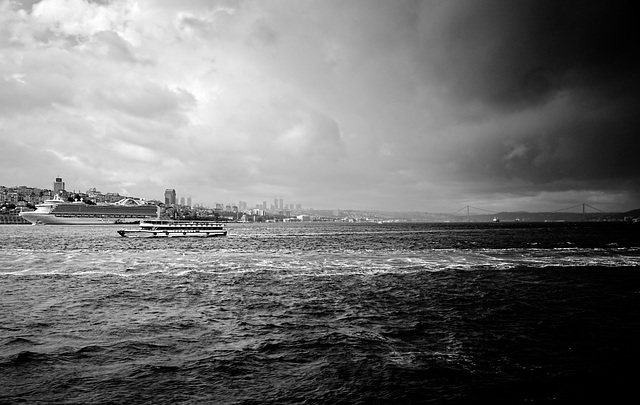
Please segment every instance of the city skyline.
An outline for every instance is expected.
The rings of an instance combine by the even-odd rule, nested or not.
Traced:
[[[631,4],[623,2],[521,0],[461,1],[333,1],[293,0],[224,2],[40,0],[0,1],[0,121],[0,184],[48,185],[57,174],[79,191],[97,187],[126,195],[162,198],[165,189],[174,188],[197,203],[247,201],[249,206],[276,198],[319,209],[345,209],[450,212],[469,205],[496,211],[550,211],[584,203],[612,213],[638,209],[640,198],[640,170],[637,103],[639,89]]]
[[[197,203],[193,205],[191,196],[186,197],[179,195],[176,189],[165,189],[163,198],[158,198],[146,196],[132,195],[124,195],[120,197],[141,198],[150,201],[156,201],[164,203],[166,205],[179,205],[192,207],[199,206],[213,208],[221,206],[224,208],[231,207],[236,207],[237,210],[242,211],[249,209],[261,209],[266,211],[303,209],[301,204],[297,204],[289,203],[285,205],[283,198],[274,198],[273,204],[269,206],[266,200],[250,205],[246,201],[239,200],[232,202],[221,202],[217,201]],[[35,189],[45,191],[50,191],[52,195],[34,196],[40,202],[57,194],[61,193],[87,195],[90,197],[97,195],[116,195],[120,196],[119,193],[113,193],[109,191],[105,193],[98,190],[97,187],[91,187],[85,191],[72,189],[67,191],[65,180],[59,176],[52,182],[52,188],[27,185],[19,185],[7,186],[0,184],[0,187],[12,189]]]
[[[216,202],[209,204],[192,204],[190,197],[179,196],[175,189],[165,189],[164,204],[170,206],[180,206],[198,209],[217,210],[264,215],[265,214],[281,214],[288,215],[319,211],[330,211],[339,216],[341,211],[352,212],[360,211],[360,215],[365,215],[385,212],[389,214],[395,213],[401,215],[410,213],[392,209],[382,210],[361,210],[348,208],[338,209],[323,209],[317,210],[313,207],[303,207],[299,204],[288,203],[284,204],[284,198],[274,198],[273,203],[269,206],[266,200],[251,206],[244,201],[222,203]],[[27,197],[23,201],[33,204],[39,203],[60,193],[64,192],[65,196],[74,194],[87,197],[96,203],[112,203],[125,198],[138,198],[151,202],[163,203],[163,200],[141,196],[123,195],[109,192],[103,193],[95,187],[91,188],[85,192],[65,189],[65,183],[61,177],[56,177],[52,189],[27,186],[26,185],[6,187],[0,184],[0,203],[18,203],[21,197]],[[584,219],[585,215],[618,214],[637,212],[640,208],[624,211],[612,211],[606,212],[598,208],[585,203],[580,203],[570,207],[566,207],[556,210],[531,212],[522,210],[497,212],[478,207],[468,205],[454,211],[440,212],[414,211],[412,213],[430,215],[448,215],[454,217],[482,216],[500,214],[522,214],[526,212],[530,214],[572,214],[581,213]],[[40,195],[29,194],[29,190],[43,191],[48,192]],[[17,194],[12,196],[6,194],[8,189],[10,194]]]

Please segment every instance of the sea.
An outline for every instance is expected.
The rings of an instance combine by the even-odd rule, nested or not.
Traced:
[[[228,237],[139,239],[119,237],[116,226],[0,226],[0,404],[469,404],[482,402],[511,404],[570,403],[622,403],[637,395],[640,360],[640,224],[592,222],[566,223],[317,223],[230,224]]]

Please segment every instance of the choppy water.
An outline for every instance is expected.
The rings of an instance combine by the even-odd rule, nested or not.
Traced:
[[[640,228],[637,224],[387,224],[232,224],[228,238],[194,239],[120,239],[114,227],[0,226],[0,403],[88,403],[188,403],[253,404],[274,403],[475,403],[481,400],[496,403],[572,403],[579,400],[616,401],[635,391],[640,354]]]

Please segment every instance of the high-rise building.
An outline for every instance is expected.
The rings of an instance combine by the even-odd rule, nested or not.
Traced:
[[[284,207],[283,203],[283,199],[281,197],[279,200],[279,209],[283,209]]]
[[[65,183],[64,183],[62,178],[61,177],[57,177],[53,185],[54,194],[59,194],[60,192],[65,190]]]
[[[165,205],[175,205],[176,203],[176,193],[175,189],[167,189],[166,188],[164,197],[165,201]]]
[[[191,207],[192,205],[192,200],[190,196],[188,197],[187,198],[187,206]]]

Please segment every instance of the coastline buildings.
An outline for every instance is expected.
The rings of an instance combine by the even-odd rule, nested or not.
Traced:
[[[65,201],[69,198],[76,199],[95,204],[105,204],[116,203],[126,197],[116,193],[102,193],[94,187],[89,189],[84,193],[77,191],[70,192],[66,190],[66,185],[61,177],[56,177],[53,183],[53,189],[42,189],[34,187],[24,186],[18,186],[10,187],[0,186],[0,205],[14,204],[17,207],[28,207],[35,208],[35,205],[58,196]],[[139,199],[134,197],[129,198]]]
[[[167,188],[164,195],[164,201],[154,199],[146,200],[151,203],[162,204],[175,208],[177,216],[189,217],[206,218],[219,216],[231,219],[236,219],[244,215],[250,216],[254,220],[266,220],[273,217],[294,217],[301,214],[315,211],[309,208],[303,212],[301,204],[286,203],[282,197],[273,198],[273,204],[269,208],[267,199],[257,203],[253,209],[248,202],[241,200],[236,203],[214,203],[212,208],[198,204],[194,207],[190,196],[178,197],[175,189]],[[35,210],[35,205],[57,196],[64,200],[70,199],[98,205],[115,203],[126,197],[116,193],[102,193],[95,187],[90,188],[85,192],[66,190],[66,184],[61,176],[56,176],[51,189],[43,189],[25,186],[16,186],[10,187],[0,186],[0,204],[5,211],[14,209],[18,210],[27,209]]]

